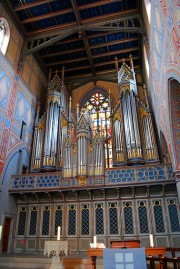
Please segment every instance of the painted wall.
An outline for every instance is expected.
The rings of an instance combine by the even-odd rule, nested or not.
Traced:
[[[180,34],[178,27],[178,18],[180,18],[180,7],[177,0],[155,0],[151,1],[152,9],[151,15],[150,32],[150,82],[149,82],[153,108],[154,109],[159,135],[161,130],[162,131],[167,142],[174,170],[175,171],[180,170],[180,150],[179,146],[180,142],[180,129],[178,123],[180,119],[177,113],[177,118],[172,120],[175,124],[171,126],[172,122],[171,115],[169,85],[168,80],[173,77],[180,82],[180,70],[179,47],[179,41],[178,41]],[[177,128],[176,137],[173,137],[172,128]],[[177,83],[177,93],[180,89],[179,84]],[[177,99],[174,95],[175,99],[179,100],[179,96],[177,94]]]
[[[40,98],[42,91],[45,87],[47,82],[38,65],[32,56],[27,57],[19,70],[19,60],[23,42],[23,38],[7,15],[1,4],[0,5],[0,17],[5,18],[8,22],[10,30],[10,39],[5,56],[0,51],[0,192],[0,225],[3,225],[5,217],[9,217],[13,219],[16,213],[15,203],[13,202],[13,198],[8,195],[8,191],[10,182],[10,176],[13,174],[21,173],[24,165],[27,169],[29,166],[34,120],[37,102]],[[22,122],[25,122],[24,136],[20,139],[22,126]]]

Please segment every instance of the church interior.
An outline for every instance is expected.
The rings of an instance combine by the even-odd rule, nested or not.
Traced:
[[[180,8],[178,0],[29,0],[0,1],[0,266],[3,254],[43,254],[47,241],[67,243],[67,248],[74,257],[85,256],[91,244],[96,243],[109,248],[118,242],[136,242],[147,251],[149,247],[156,249],[177,250],[179,255],[173,254],[172,267],[165,267],[164,262],[157,268],[180,268],[180,238],[180,97],[179,24]],[[154,268],[155,260],[148,259],[150,268]],[[67,267],[60,264],[58,268],[75,269],[75,267]],[[96,265],[88,266],[83,268],[95,269]]]

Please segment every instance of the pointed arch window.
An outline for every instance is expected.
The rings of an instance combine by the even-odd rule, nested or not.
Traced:
[[[2,54],[3,52],[4,56],[7,50],[8,45],[10,36],[10,32],[8,23],[4,18],[0,18],[0,50]]]
[[[89,115],[91,121],[92,135],[95,136],[96,132],[99,132],[104,139],[105,143],[104,142],[105,148],[105,153],[106,167],[112,167],[112,146],[111,133],[110,114],[109,97],[103,93],[97,91],[91,95],[82,107],[81,111],[85,114]]]

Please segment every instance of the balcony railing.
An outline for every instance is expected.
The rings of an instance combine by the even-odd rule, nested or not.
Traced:
[[[50,191],[54,191],[86,188],[113,187],[121,187],[130,185],[130,186],[138,184],[143,185],[161,183],[169,181],[173,181],[172,174],[173,174],[172,167],[167,164],[162,165],[144,166],[135,167],[131,167],[127,166],[126,167],[118,168],[105,169],[105,175],[95,176],[87,176],[83,181],[83,185],[77,177],[67,178],[62,178],[62,173],[60,172],[39,173],[35,174],[13,175],[11,178],[9,191],[13,193],[26,192],[30,192],[34,191],[41,192],[49,190]]]

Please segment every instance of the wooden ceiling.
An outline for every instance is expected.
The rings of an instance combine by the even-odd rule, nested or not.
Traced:
[[[144,30],[143,21],[141,15],[141,1],[137,0],[8,0],[3,2],[8,11],[12,16],[25,38],[21,59],[22,61],[28,54],[33,54],[39,61],[46,75],[51,68],[52,73],[65,67],[65,77],[67,81],[71,81],[76,87],[82,83],[99,80],[116,81],[115,56],[120,63],[124,59],[128,60],[130,54],[133,56],[135,69],[138,73],[142,68],[142,42],[145,35]]]

